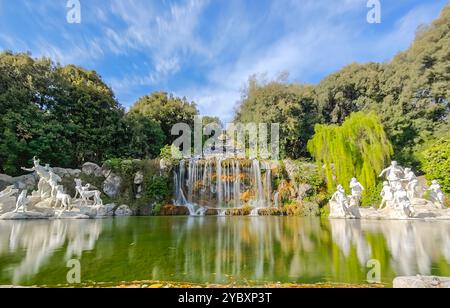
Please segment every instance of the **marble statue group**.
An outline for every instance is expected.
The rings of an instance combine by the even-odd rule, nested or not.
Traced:
[[[75,179],[75,189],[76,193],[73,198],[67,193],[63,185],[61,184],[62,180],[48,164],[43,166],[35,156],[33,159],[33,167],[29,168],[22,168],[22,170],[29,172],[35,172],[38,179],[37,190],[28,195],[28,191],[25,187],[19,194],[19,190],[12,186],[7,187],[4,191],[0,192],[0,204],[6,204],[8,200],[10,204],[15,199],[15,206],[13,210],[2,215],[5,219],[53,218],[68,218],[72,217],[79,218],[88,218],[84,213],[88,212],[92,208],[103,206],[103,202],[101,198],[101,192],[95,189],[92,189],[90,184],[83,185],[81,179]]]
[[[360,208],[362,194],[365,188],[354,177],[349,184],[351,191],[351,195],[347,196],[343,185],[338,185],[337,190],[332,197],[330,201],[330,218],[372,218],[379,219],[388,218],[402,219],[436,217],[442,215],[445,210],[444,215],[448,215],[444,205],[444,194],[439,184],[436,180],[432,181],[431,186],[427,188],[421,187],[418,179],[411,168],[404,168],[398,165],[397,161],[393,161],[390,166],[382,171],[378,177],[385,179],[381,193],[382,200],[378,209],[374,213],[374,209],[364,209]],[[429,191],[429,200],[424,199],[424,193]],[[419,206],[422,210],[419,216],[415,208]]]

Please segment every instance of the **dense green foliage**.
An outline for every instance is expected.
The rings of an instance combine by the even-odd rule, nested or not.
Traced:
[[[127,114],[123,119],[122,130],[118,132],[117,138],[122,141],[121,148],[119,149],[120,157],[143,158],[156,157],[158,154],[165,141],[165,135],[160,126],[160,125],[151,119],[143,116],[131,114]]]
[[[316,129],[316,133],[313,138],[308,144],[308,149],[316,160],[319,165],[323,167],[327,181],[327,185],[329,192],[335,191],[337,184],[341,184],[346,188],[352,177],[357,177],[364,186],[369,189],[376,186],[377,176],[390,159],[392,152],[392,147],[387,137],[383,127],[378,118],[375,114],[371,113],[367,115],[361,112],[357,112],[350,115],[341,126],[335,124],[327,125],[317,125]]]
[[[139,99],[131,108],[130,113],[144,116],[160,124],[165,136],[165,144],[170,144],[178,137],[171,135],[172,126],[178,123],[184,123],[192,126],[194,122],[194,117],[199,114],[195,103],[189,102],[184,98],[178,98],[163,92],[156,92]]]
[[[121,190],[117,198],[109,201],[119,204],[127,204],[133,209],[135,213],[142,214],[142,212],[147,211],[146,214],[151,214],[153,207],[159,204],[170,202],[173,190],[173,178],[168,174],[160,171],[160,162],[157,158],[153,160],[123,159],[114,158],[106,161],[104,166],[122,178]],[[142,189],[141,198],[136,198],[137,188],[134,182],[135,176],[137,172],[141,172],[144,180],[142,184]]]
[[[306,145],[308,141],[312,136],[314,132],[314,126],[318,121],[318,111],[314,101],[313,90],[311,86],[293,85],[286,85],[279,81],[265,83],[257,80],[255,76],[249,79],[249,84],[238,111],[235,117],[235,122],[244,123],[280,123],[280,147],[283,155],[292,158],[298,158],[306,155]]]
[[[434,139],[437,134],[448,128],[450,91],[450,4],[443,11],[439,19],[428,27],[422,27],[418,33],[415,41],[408,50],[399,54],[389,63],[352,64],[329,76],[315,86],[304,86],[286,83],[279,80],[272,82],[259,83],[252,79],[238,107],[236,120],[245,122],[256,121],[267,121],[278,122],[282,125],[281,143],[287,156],[293,158],[307,155],[304,145],[312,133],[311,127],[315,124],[340,124],[353,112],[362,111],[366,112],[373,111],[377,113],[393,145],[395,158],[402,164],[419,168],[419,154],[424,143]]]
[[[33,59],[27,54],[16,54],[5,52],[0,54],[0,109],[2,113],[0,120],[0,172],[12,175],[18,174],[20,166],[28,166],[30,158],[35,155],[47,163],[63,167],[78,167],[82,162],[91,161],[100,163],[109,157],[135,157],[140,158],[156,156],[163,144],[164,136],[158,124],[150,119],[134,116],[126,116],[123,109],[117,102],[111,89],[104,83],[96,72],[90,71],[71,65],[63,67],[56,65],[47,59]]]
[[[443,192],[450,193],[450,139],[441,139],[434,143],[431,147],[424,151],[423,156],[422,162],[423,170],[426,172],[426,176],[429,181],[438,180],[443,189]]]

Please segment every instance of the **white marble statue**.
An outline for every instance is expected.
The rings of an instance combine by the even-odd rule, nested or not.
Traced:
[[[338,185],[337,190],[333,195],[330,200],[331,214],[331,216],[340,217],[338,216],[345,217],[350,216],[349,206],[349,200],[342,185]]]
[[[403,187],[399,186],[398,187],[394,194],[394,199],[395,209],[401,211],[403,211],[406,216],[410,218],[414,217],[415,211],[410,199],[409,199],[407,191],[403,188]]]
[[[27,211],[27,205],[28,201],[27,194],[28,193],[27,190],[23,190],[19,196],[16,202],[16,206],[14,212],[14,213],[18,213],[20,211],[24,213],[28,212]]]
[[[386,175],[386,177],[392,187],[393,187],[403,179],[404,175],[404,171],[402,167],[398,165],[399,164],[395,161],[391,162],[391,166],[387,168],[380,173],[379,177],[382,177]]]
[[[49,179],[48,184],[50,185],[51,189],[51,197],[56,199],[57,189],[59,185],[58,179],[59,177],[52,171],[54,170],[50,170],[49,173]]]
[[[406,182],[406,189],[408,193],[408,197],[413,201],[416,197],[420,197],[418,195],[418,187],[419,183],[417,178],[413,171],[409,168],[405,168],[405,175],[404,182]]]
[[[382,196],[382,201],[380,205],[379,210],[383,210],[385,208],[392,208],[394,207],[393,203],[394,199],[394,192],[392,188],[389,183],[390,182],[385,181],[383,184],[383,188],[380,194],[381,198]]]
[[[63,186],[59,185],[57,187],[57,191],[55,199],[55,207],[58,207],[59,203],[62,209],[67,211],[70,210],[71,206],[71,197],[63,191]]]
[[[363,186],[356,178],[352,178],[351,182],[350,183],[350,188],[352,193],[352,197],[357,198],[355,199],[361,200],[362,194],[365,188]]]
[[[74,179],[75,184],[75,188],[76,192],[74,198],[74,199],[78,199],[76,198],[78,197],[82,198],[81,193],[81,192],[83,189],[82,180],[80,179]]]
[[[430,196],[431,200],[435,206],[442,209],[445,208],[444,203],[444,194],[440,185],[437,180],[433,180],[432,183],[433,184],[429,187],[428,191],[430,191]]]
[[[90,184],[88,184],[84,186],[82,185],[82,181],[79,179],[75,179],[76,187],[76,194],[75,198],[79,195],[83,203],[86,207],[88,205],[88,201],[92,199],[93,203],[93,206],[99,206],[103,205],[103,202],[101,198],[101,192],[97,190],[89,190],[90,188]]]
[[[40,165],[40,161],[35,157],[33,157],[33,165],[35,165],[31,168],[27,168],[23,167],[21,169],[25,171],[32,172],[36,172],[39,177],[38,188],[38,192],[41,198],[42,199],[50,197],[51,193],[51,189],[48,183],[50,180],[50,174],[47,167],[42,166]]]

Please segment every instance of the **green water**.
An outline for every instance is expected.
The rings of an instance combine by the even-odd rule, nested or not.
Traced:
[[[82,282],[114,282],[146,280],[205,283],[236,283],[281,282],[308,283],[328,282],[366,284],[368,270],[367,261],[374,259],[379,261],[382,282],[390,286],[393,278],[399,275],[427,274],[450,276],[450,222],[362,221],[323,220],[314,218],[262,217],[175,217],[152,218],[143,217],[99,220],[73,221],[36,221],[24,222],[0,221],[0,285],[53,285],[66,283],[67,261],[73,259],[80,260]]]

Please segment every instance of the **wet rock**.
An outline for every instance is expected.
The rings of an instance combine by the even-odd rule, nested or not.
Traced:
[[[13,183],[15,187],[21,190],[26,189],[30,191],[36,188],[37,184],[37,182],[36,175],[33,173],[31,174],[20,176],[13,178]]]
[[[77,169],[68,169],[56,167],[54,167],[53,170],[56,174],[62,178],[67,177],[72,177],[76,178],[79,177],[82,172],[81,170]]]
[[[91,218],[89,216],[79,212],[65,211],[61,210],[55,212],[55,218],[58,219],[76,219],[74,220],[81,219],[87,219]]]
[[[414,277],[397,277],[394,281],[394,288],[450,288],[450,277],[441,277],[421,276],[419,275]]]
[[[299,184],[298,189],[298,198],[299,200],[303,200],[304,198],[308,196],[313,187],[311,185],[307,184]]]
[[[0,216],[0,220],[29,220],[42,219],[46,219],[50,218],[46,215],[42,213],[36,212],[24,212],[26,213],[19,212],[17,213],[11,212],[4,214]]]
[[[94,207],[94,208],[96,211],[96,217],[99,218],[106,217],[110,217],[114,216],[114,211],[116,207],[116,205],[114,204],[106,204],[108,205],[103,205]]]
[[[0,214],[1,214],[13,211],[15,209],[16,201],[16,197],[14,196],[10,196],[12,197],[4,198],[0,203]]]
[[[134,188],[136,200],[142,198],[143,186],[144,179],[144,175],[142,171],[139,171],[135,174],[134,179]]]
[[[118,176],[111,172],[104,182],[103,185],[103,191],[108,197],[113,198],[117,197],[120,191],[121,186],[122,182],[122,177]]]
[[[122,205],[118,207],[115,212],[115,216],[119,217],[123,217],[132,216],[133,214],[132,210],[126,205]]]
[[[288,176],[291,181],[295,181],[296,173],[297,173],[299,169],[298,167],[293,161],[289,160],[284,160],[283,162],[286,172]]]
[[[188,216],[189,214],[189,210],[187,207],[183,206],[166,205],[162,207],[160,212],[160,216]]]
[[[209,209],[205,212],[205,216],[215,216],[219,215],[219,211],[215,209]]]
[[[0,174],[0,191],[2,191],[7,187],[13,184],[13,179],[12,177],[5,174]]]
[[[279,216],[283,215],[283,213],[282,209],[276,208],[261,208],[263,209],[258,209],[258,215],[261,216]]]
[[[96,177],[100,177],[103,176],[102,169],[101,167],[94,163],[88,162],[82,165],[82,172],[87,175],[90,176],[92,175]]]
[[[79,212],[81,214],[89,217],[90,218],[96,218],[97,216],[97,212],[98,212],[96,208],[92,206],[87,206],[78,204],[74,206]]]

